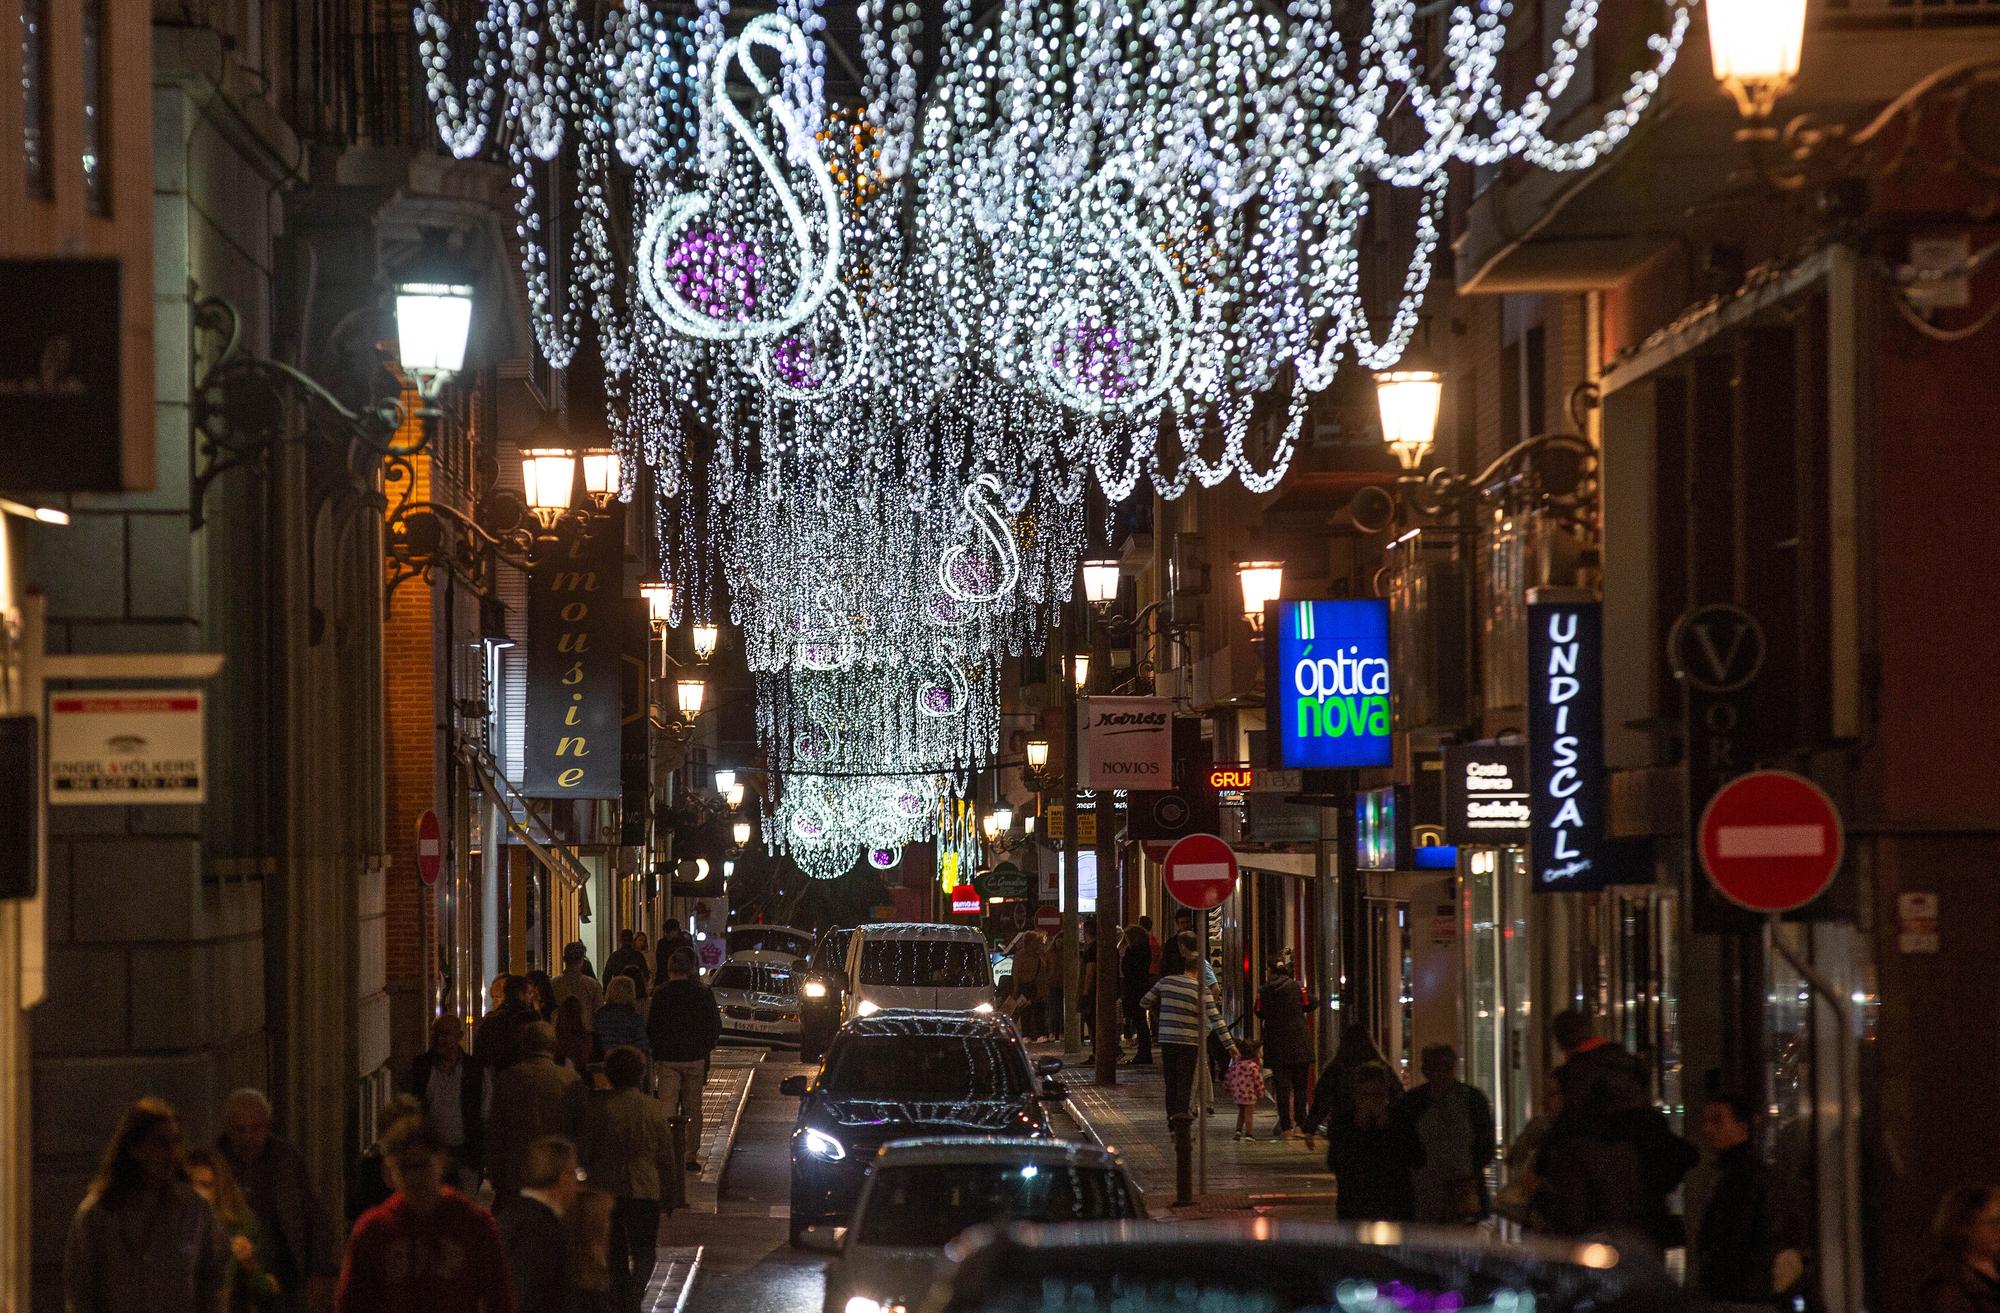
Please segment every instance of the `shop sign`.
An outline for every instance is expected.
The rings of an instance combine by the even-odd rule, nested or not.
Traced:
[[[621,673],[623,533],[616,509],[587,535],[575,535],[530,574],[527,611],[528,679],[521,793],[534,798],[616,799],[622,796]]]
[[[951,890],[951,911],[957,915],[978,914],[981,910],[981,898],[975,886],[969,885],[956,885]]]
[[[1081,757],[1080,785],[1092,789],[1139,788],[1165,789],[1172,785],[1174,736],[1172,704],[1169,699],[1146,697],[1088,697],[1080,700],[1078,710]]]
[[[1029,875],[1011,862],[1002,862],[975,880],[975,884],[987,898],[1022,899],[1027,898],[1033,890],[1033,881]]]
[[[1444,788],[1444,841],[1453,844],[1506,846],[1526,844],[1530,834],[1530,798],[1527,780],[1527,751],[1524,746],[1503,744],[1446,745],[1443,750]]]
[[[0,486],[15,494],[121,490],[125,486],[121,416],[121,264],[115,259],[0,259],[0,287],[6,288],[9,313],[0,316]]]
[[[1288,768],[1341,768],[1390,766],[1392,759],[1388,605],[1382,600],[1282,600],[1274,603],[1277,638],[1271,646],[1275,668],[1267,673],[1267,687],[1275,693],[1279,740],[1279,765]]]
[[[1208,788],[1215,791],[1245,791],[1254,788],[1254,775],[1251,768],[1241,765],[1212,766],[1207,775]]]
[[[1052,804],[1046,809],[1048,838],[1059,842],[1067,839],[1068,808],[1061,804]],[[1084,847],[1093,847],[1097,840],[1097,817],[1094,810],[1083,810],[1078,813],[1078,829],[1077,842]]]
[[[1533,890],[1542,892],[1602,890],[1611,882],[1611,872],[1602,852],[1605,813],[1601,609],[1596,601],[1530,603],[1528,610],[1528,782],[1530,794],[1530,856]]]
[[[1277,795],[1253,793],[1247,795],[1247,840],[1261,844],[1292,844],[1315,843],[1322,837],[1321,808],[1316,805],[1295,803]]]
[[[1254,773],[1253,782],[1248,786],[1250,792],[1280,794],[1297,794],[1304,791],[1304,771],[1296,769],[1256,769]]]
[[[204,706],[201,690],[127,690],[52,695],[49,702],[49,803],[77,805],[198,804],[205,802]]]
[[[1359,869],[1381,871],[1397,870],[1401,853],[1399,823],[1401,819],[1397,785],[1357,792],[1355,798],[1356,820],[1356,861]]]

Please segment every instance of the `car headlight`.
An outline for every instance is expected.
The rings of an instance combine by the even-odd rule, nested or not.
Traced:
[[[829,1161],[842,1161],[846,1156],[846,1151],[843,1145],[834,1137],[816,1129],[807,1128],[803,1136],[803,1146],[810,1155]]]
[[[990,1002],[982,1002],[972,1009],[975,1013],[990,1014],[995,1011],[994,1005]]]
[[[864,1017],[874,1014],[880,1010],[879,1005],[865,998],[858,1001],[855,1009],[856,1015]]]
[[[803,996],[810,999],[824,999],[828,993],[827,986],[821,981],[807,981],[803,988]]]

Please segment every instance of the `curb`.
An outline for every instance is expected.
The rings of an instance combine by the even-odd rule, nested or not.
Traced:
[[[649,1313],[684,1313],[697,1280],[705,1253],[705,1246],[695,1246],[690,1254],[685,1250],[662,1250],[658,1259],[659,1283],[649,1292],[651,1296],[646,1305]],[[679,1279],[677,1289],[673,1280],[672,1270],[675,1263],[686,1262],[686,1269]]]

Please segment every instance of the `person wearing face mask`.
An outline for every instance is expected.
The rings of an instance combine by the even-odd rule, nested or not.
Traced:
[[[177,1112],[161,1100],[146,1097],[133,1104],[124,1115],[71,1226],[63,1258],[66,1313],[215,1313],[224,1306],[229,1266],[229,1242],[214,1208],[193,1189],[182,1155],[183,1139]]]

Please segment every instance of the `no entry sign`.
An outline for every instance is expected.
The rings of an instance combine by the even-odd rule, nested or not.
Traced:
[[[434,885],[439,875],[443,847],[439,819],[433,810],[427,809],[420,817],[417,834],[417,867],[420,878],[425,885]]]
[[[1044,935],[1052,936],[1061,932],[1062,918],[1060,910],[1053,906],[1045,905],[1038,909],[1035,916],[1035,928]]]
[[[1699,824],[1699,853],[1703,869],[1718,891],[1735,903],[1755,912],[1776,913],[1800,908],[1825,892],[1839,867],[1845,845],[1840,816],[1829,798],[1813,782],[1786,771],[1761,771],[1736,778],[1715,794],[1704,811]]]
[[[1179,839],[1168,852],[1163,865],[1163,878],[1167,892],[1179,903],[1193,910],[1206,911],[1219,906],[1229,895],[1239,878],[1239,869],[1234,853],[1226,842],[1211,834],[1194,834]]]

